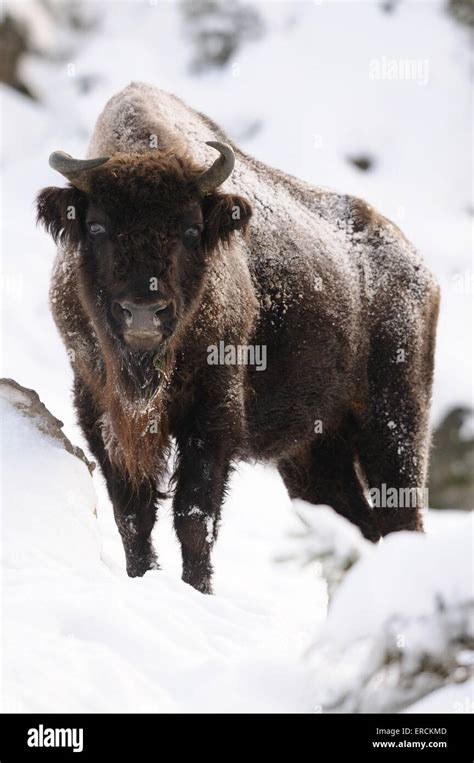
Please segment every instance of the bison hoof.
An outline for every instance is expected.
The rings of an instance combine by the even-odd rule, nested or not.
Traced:
[[[157,559],[153,555],[148,557],[136,557],[132,559],[128,559],[126,567],[128,576],[133,578],[138,577],[142,577],[147,571],[160,569]]]
[[[378,526],[380,530],[381,535],[384,536],[394,532],[405,531],[424,532],[422,517],[421,512],[417,509],[401,509],[382,508],[375,509]]]
[[[378,542],[381,537],[381,533],[379,529],[374,522],[365,522],[359,524],[359,528],[363,536],[368,540],[374,543]]]
[[[208,565],[203,565],[199,564],[195,566],[187,565],[183,565],[183,572],[182,579],[183,581],[202,593],[207,594],[213,594],[212,585],[212,570],[209,570]]]
[[[213,593],[212,584],[210,579],[187,579],[183,574],[182,580],[190,585],[201,593],[206,594],[212,595]]]

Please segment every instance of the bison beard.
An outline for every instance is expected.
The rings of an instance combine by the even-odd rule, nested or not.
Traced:
[[[182,548],[183,579],[202,592],[211,593],[211,555],[229,475],[236,459],[266,460],[277,465],[291,496],[329,505],[358,526],[371,541],[398,529],[422,530],[421,502],[409,507],[369,506],[366,490],[415,488],[423,496],[429,444],[428,424],[439,288],[401,232],[361,200],[310,187],[231,148],[218,126],[166,93],[139,83],[131,85],[111,100],[98,121],[91,145],[92,160],[76,161],[59,151],[51,156],[51,165],[70,180],[70,187],[43,189],[38,198],[38,217],[60,246],[51,286],[51,309],[73,364],[75,405],[82,429],[105,477],[131,577],[159,566],[150,540],[158,506],[168,490],[172,491],[175,529]],[[220,344],[266,347],[266,371],[246,365],[209,365],[206,348]],[[177,446],[172,480],[167,473],[172,442]],[[158,134],[160,149],[149,149],[149,135]],[[210,150],[205,142],[220,155],[209,167]],[[226,181],[230,193],[217,190]],[[232,179],[235,153],[238,169]]]

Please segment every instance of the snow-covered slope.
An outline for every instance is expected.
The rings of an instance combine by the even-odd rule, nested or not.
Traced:
[[[314,536],[321,530],[318,548],[338,547],[341,552],[355,545],[362,558],[354,564],[332,599],[326,624],[326,588],[316,563],[304,567],[295,561],[275,563],[274,554],[286,535],[298,531],[296,517],[272,470],[245,468],[235,482],[216,556],[216,596],[204,596],[182,582],[168,514],[160,521],[156,539],[164,569],[147,573],[143,579],[128,579],[124,572],[120,541],[106,521],[95,518],[96,497],[87,467],[15,408],[8,399],[1,398],[1,412],[4,425],[2,441],[3,488],[2,493],[2,710],[9,712],[325,712],[334,709],[398,709],[446,683],[446,706],[453,701],[452,675],[463,682],[472,663],[472,628],[465,619],[472,610],[472,585],[469,572],[472,525],[470,516],[441,523],[448,529],[429,538],[400,533],[377,548],[359,541],[345,520],[318,507],[305,507],[315,515]],[[458,685],[455,702],[470,703],[469,684]],[[428,658],[443,665],[443,677],[427,668]],[[394,652],[400,637],[406,640],[398,654],[399,672],[395,672]],[[102,490],[99,482],[99,517],[105,517]],[[399,689],[399,675],[404,675],[405,689]]]
[[[296,524],[288,500],[272,473],[262,468],[241,476],[227,509],[227,520],[216,555],[217,583],[215,597],[205,597],[180,580],[179,561],[171,540],[171,526],[167,512],[160,522],[158,547],[169,547],[161,557],[163,571],[150,572],[142,579],[129,579],[125,574],[119,537],[92,514],[96,503],[92,480],[85,465],[40,431],[7,400],[1,399],[2,435],[2,674],[2,709],[7,712],[211,712],[305,712],[310,709],[311,679],[301,657],[325,614],[326,588],[313,569],[275,565],[271,551]],[[99,502],[99,516],[106,515],[106,506]],[[110,536],[104,544],[99,538]]]
[[[450,527],[446,524],[443,532],[424,535],[400,533],[389,536],[380,545],[365,550],[364,556],[348,573],[331,601],[327,621],[319,634],[313,653],[313,662],[318,678],[315,702],[326,710],[353,712],[391,712],[405,708],[443,685],[449,702],[453,683],[460,685],[456,699],[474,700],[471,683],[465,683],[474,673],[474,592],[472,572],[473,514],[466,514]]]

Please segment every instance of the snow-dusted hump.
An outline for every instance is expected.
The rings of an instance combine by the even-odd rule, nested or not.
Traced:
[[[109,100],[97,121],[87,154],[90,159],[99,156],[112,156],[118,153],[144,153],[158,149],[188,155],[206,168],[216,160],[216,151],[205,144],[210,140],[221,140],[233,143],[216,124],[181,101],[178,97],[146,83],[133,82]],[[235,169],[230,179],[223,185],[222,190],[229,192],[245,193],[254,206],[254,213],[265,222],[271,213],[272,226],[287,228],[289,223],[297,217],[301,227],[308,223],[314,237],[314,221],[308,215],[308,211],[314,208],[318,195],[312,186],[266,166],[249,156],[233,145],[237,159]],[[325,225],[322,219],[321,228]]]
[[[88,150],[88,157],[116,154],[120,152],[129,153],[144,153],[157,148],[179,152],[191,152],[200,161],[205,161],[210,156],[215,157],[211,149],[205,146],[205,142],[216,137],[216,132],[211,129],[204,118],[193,111],[175,96],[145,83],[133,82],[111,98],[105,107],[97,122]]]

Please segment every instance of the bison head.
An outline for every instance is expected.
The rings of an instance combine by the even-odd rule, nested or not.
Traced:
[[[78,258],[78,290],[83,307],[96,329],[98,336],[106,334],[116,340],[127,353],[146,353],[161,348],[198,306],[209,263],[220,242],[228,242],[234,231],[240,228],[245,232],[251,213],[250,204],[242,197],[220,193],[216,190],[233,171],[234,151],[224,143],[209,143],[219,152],[220,156],[209,169],[204,171],[186,157],[158,151],[139,155],[123,154],[108,158],[78,161],[61,152],[55,152],[50,158],[51,166],[63,174],[72,184],[66,188],[46,188],[37,196],[38,217],[55,240],[75,252]]]

